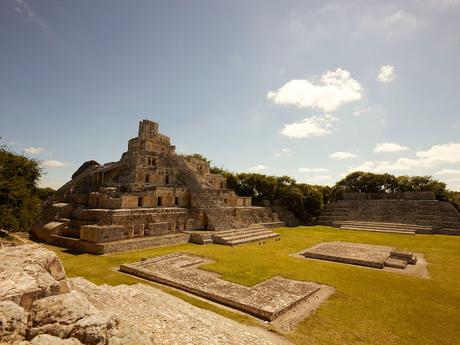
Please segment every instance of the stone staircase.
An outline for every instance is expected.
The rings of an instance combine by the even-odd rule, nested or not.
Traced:
[[[415,224],[393,223],[380,222],[360,221],[337,221],[332,224],[340,229],[349,230],[368,231],[377,232],[381,232],[403,234],[415,235],[417,233],[432,233],[434,229],[430,226],[427,226]]]
[[[348,220],[351,212],[351,207],[345,203],[339,200],[331,203],[328,207],[321,212],[316,221],[316,224],[321,225],[325,225],[332,226],[335,221],[343,221]]]
[[[278,205],[272,205],[271,208],[272,211],[277,213],[279,217],[287,226],[292,227],[300,226],[301,222],[295,217],[295,215],[284,206]]]
[[[180,180],[188,187],[192,195],[192,199],[198,207],[202,209],[206,215],[208,223],[208,229],[218,231],[228,229],[238,228],[243,225],[234,220],[234,218],[229,216],[225,211],[225,206],[220,198],[216,195],[214,195],[210,189],[207,181],[191,168],[183,157],[176,155],[170,155],[168,158],[171,163],[178,168]]]
[[[279,234],[273,232],[262,226],[250,226],[252,227],[229,230],[215,232],[212,236],[213,242],[219,244],[233,246],[246,243],[259,241],[268,239],[273,238],[279,238]]]
[[[440,208],[442,225],[442,229],[441,229],[436,232],[443,234],[456,235],[460,235],[460,214],[458,210],[449,202],[440,202]]]
[[[440,202],[436,200],[418,200],[416,207],[416,224],[420,225],[431,226],[433,230],[438,230],[442,228],[442,221],[440,209]]]

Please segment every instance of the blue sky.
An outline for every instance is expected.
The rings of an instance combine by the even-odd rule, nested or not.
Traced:
[[[159,122],[161,132],[171,137],[179,152],[204,154],[216,164],[234,171],[256,171],[268,174],[292,176],[301,182],[332,184],[349,172],[357,170],[413,175],[430,174],[446,182],[450,188],[460,190],[460,0],[352,1],[113,1],[2,0],[0,5],[0,142],[43,161],[47,172],[40,184],[59,188],[85,160],[95,159],[101,163],[118,160],[129,139],[137,134],[138,120],[146,118]]]

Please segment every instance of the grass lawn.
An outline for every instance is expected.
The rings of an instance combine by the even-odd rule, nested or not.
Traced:
[[[315,281],[336,287],[336,293],[310,317],[301,323],[297,329],[285,336],[297,344],[411,344],[433,344],[439,345],[460,344],[460,237],[440,235],[403,235],[341,230],[322,226],[313,227],[283,228],[275,230],[281,234],[281,242],[267,241],[265,245],[251,244],[234,247],[215,245],[202,246],[190,244],[103,256],[95,256],[87,254],[73,255],[55,247],[49,247],[58,252],[68,276],[82,276],[98,284],[132,284],[140,281],[136,278],[116,272],[112,268],[122,263],[133,262],[145,257],[175,252],[188,252],[212,258],[217,261],[202,267],[222,274],[224,279],[244,285],[252,285],[276,275],[299,280]],[[431,279],[426,279],[357,266],[290,257],[289,253],[294,253],[320,242],[334,240],[349,241],[394,246],[399,249],[424,253]],[[209,309],[244,323],[256,323],[252,318],[216,306],[165,287],[160,287],[165,291],[203,308]]]

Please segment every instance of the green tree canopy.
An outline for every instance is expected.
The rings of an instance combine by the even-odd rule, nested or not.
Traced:
[[[0,227],[12,231],[29,231],[39,215],[41,202],[40,197],[40,189],[36,186],[41,174],[41,170],[39,162],[21,155],[16,154],[1,146],[0,151]],[[46,194],[46,190],[42,193]]]

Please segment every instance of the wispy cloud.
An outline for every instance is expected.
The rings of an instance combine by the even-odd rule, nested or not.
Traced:
[[[69,166],[72,164],[64,162],[63,162],[56,160],[47,160],[43,162],[43,165],[46,167],[62,167]]]
[[[27,23],[35,24],[43,28],[47,28],[47,24],[42,20],[38,17],[30,5],[24,0],[15,0],[15,11],[22,15],[25,19]]]
[[[347,152],[339,151],[329,155],[330,158],[337,160],[343,160],[357,157],[357,155],[351,152]]]
[[[367,161],[356,167],[349,169],[349,172],[356,171],[366,171],[378,173],[408,171],[413,171],[421,169],[431,168],[448,164],[456,164],[460,163],[460,143],[450,143],[444,144],[435,145],[425,151],[418,151],[414,158],[407,157],[403,157],[393,161]],[[452,169],[443,169],[436,174],[441,175],[446,175],[455,171]]]
[[[408,147],[395,143],[389,142],[385,142],[387,143],[378,143],[375,145],[374,152],[379,153],[385,153],[396,152],[407,151]]]
[[[30,146],[32,147],[26,147],[22,150],[25,152],[29,154],[35,155],[41,153],[45,151],[45,148],[40,147],[36,147]]]
[[[435,175],[443,176],[448,175],[459,175],[460,177],[460,170],[452,169],[443,169],[435,173]]]
[[[279,150],[276,150],[274,153],[275,156],[280,157],[287,157],[292,155],[292,149],[287,148],[283,148]]]
[[[259,172],[267,170],[268,168],[267,166],[260,164],[257,165],[249,168],[248,170],[254,172]]]
[[[307,173],[314,172],[326,172],[329,170],[326,168],[299,168],[299,172],[303,172]]]
[[[396,78],[395,67],[391,65],[384,65],[380,67],[378,77],[377,75],[377,80],[382,83],[389,83],[393,81]]]
[[[293,138],[303,138],[318,137],[326,135],[331,134],[333,130],[333,125],[338,119],[331,115],[322,115],[318,116],[314,116],[301,120],[301,121],[288,124],[285,124],[282,130],[281,129],[281,134]]]

